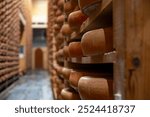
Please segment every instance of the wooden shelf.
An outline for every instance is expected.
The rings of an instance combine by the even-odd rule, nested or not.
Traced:
[[[71,40],[68,41],[72,41],[77,39],[81,39],[82,35],[86,32],[92,30],[100,28],[103,28],[112,26],[112,0],[103,0],[102,3],[101,7],[98,13],[94,14],[92,18],[91,17],[86,20],[81,26],[80,31],[79,33],[73,33],[71,36]]]
[[[68,58],[68,61],[74,63],[90,64],[103,63],[114,63],[116,60],[116,52],[114,51],[112,52],[106,53],[103,55],[92,56],[88,57],[74,58]]]

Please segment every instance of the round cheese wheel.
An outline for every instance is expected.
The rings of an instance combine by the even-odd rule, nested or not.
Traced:
[[[86,74],[84,72],[80,72],[74,71],[72,70],[70,73],[69,81],[72,86],[76,88],[78,87],[78,83],[80,78]]]
[[[81,42],[71,42],[69,45],[69,56],[72,57],[82,57],[83,55],[83,53],[81,47]]]
[[[63,75],[65,79],[69,80],[70,75],[71,71],[72,70],[64,67],[63,67],[62,71],[62,75]]]
[[[53,9],[55,12],[58,8],[56,5],[53,5]]]
[[[104,100],[113,99],[113,80],[109,80],[104,78],[98,78],[87,76],[83,76],[85,77],[81,77],[79,81],[78,86],[79,93],[82,99],[87,100]]]
[[[64,88],[61,92],[62,99],[67,100],[80,100],[80,97],[78,93],[71,88]]]
[[[60,39],[61,40],[63,41],[64,39],[64,35],[63,37],[62,33],[58,33],[56,37],[57,39],[57,43]]]
[[[80,29],[80,27],[82,24],[87,18],[87,16],[83,14],[80,10],[76,11],[75,11],[69,14],[68,21],[69,24],[72,30],[77,31],[81,30]]]
[[[62,11],[59,9],[57,9],[56,14],[55,13],[56,17],[57,17],[61,15],[62,15]],[[57,22],[57,19],[56,20]]]
[[[57,24],[56,25],[55,23],[53,27],[55,31],[60,31],[61,27]]]
[[[90,56],[100,54],[105,52],[106,48],[106,44],[104,30],[102,29],[99,29],[95,30],[89,31],[82,36],[81,43],[82,50],[84,55],[86,56]]]
[[[65,57],[69,57],[69,47],[68,46],[64,46],[63,51],[64,51],[64,55]]]
[[[64,5],[64,12],[68,15],[73,11],[78,4],[78,1],[76,0],[69,0],[65,2]]]
[[[65,36],[70,36],[72,32],[71,28],[70,28],[69,24],[65,23],[65,25],[64,23],[61,29],[61,33]]]
[[[57,4],[59,8],[63,8],[64,2],[64,0],[58,0]]]
[[[57,17],[56,21],[57,23],[62,25],[65,19],[65,16],[63,15],[61,15]]]
[[[52,0],[53,5],[56,5],[58,1],[59,0]]]
[[[112,28],[106,28],[104,29],[98,29],[90,31],[89,31],[83,35],[81,41],[81,45],[84,56],[91,56],[106,53],[104,52],[109,52],[113,50],[113,41]]]

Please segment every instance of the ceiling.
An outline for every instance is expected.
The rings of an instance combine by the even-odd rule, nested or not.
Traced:
[[[32,18],[33,28],[39,27],[39,26],[43,27],[47,26],[48,12],[48,0],[32,0]]]

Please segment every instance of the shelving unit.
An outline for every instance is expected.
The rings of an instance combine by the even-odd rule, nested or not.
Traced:
[[[81,9],[77,0],[59,0],[53,0],[53,2],[49,4],[49,18],[48,37],[49,51],[52,49],[52,45],[56,47],[55,51],[51,51],[49,54],[49,62],[50,64],[49,69],[52,74],[52,78],[54,82],[54,89],[60,89],[54,92],[58,95],[54,97],[57,99],[68,99],[65,95],[71,99],[136,99],[150,99],[149,86],[149,77],[150,75],[148,71],[149,66],[149,47],[150,43],[149,39],[150,35],[149,31],[150,17],[149,13],[150,7],[149,8],[150,1],[134,0],[128,0],[124,1],[118,0],[102,0],[101,4],[97,5],[97,8],[95,12],[93,12],[91,16],[87,9]],[[106,29],[108,28],[112,28],[112,39],[109,44],[107,42],[106,46],[111,44],[112,47],[109,51],[103,52],[100,54],[88,54],[84,53],[84,49],[82,44],[83,37],[87,32],[96,30],[101,29]],[[83,14],[89,15],[89,16],[81,25],[78,30],[75,30],[69,23],[69,14],[79,10],[81,10]],[[55,24],[57,24],[56,20],[59,15],[64,15],[65,18],[64,23],[70,25],[70,29],[66,34],[62,35],[63,33],[61,29],[63,25],[59,25],[60,30],[56,32],[54,28],[50,28]],[[109,96],[104,94],[98,95],[94,98],[92,95],[94,95],[94,90],[99,89],[99,87],[104,90],[109,90],[111,94]],[[74,5],[70,11],[62,8],[69,3],[74,2],[75,7]],[[59,88],[56,79],[63,78],[63,88]],[[58,45],[57,34],[62,34],[61,40]],[[79,98],[69,97],[70,91],[72,91],[72,95],[75,94]],[[56,16],[56,12],[61,9],[61,13]],[[73,46],[70,51],[71,44],[75,43],[77,47]],[[82,87],[83,85],[87,88],[89,92],[87,92]],[[78,85],[76,87],[72,86],[75,81]],[[101,87],[95,86],[99,84],[103,85]],[[107,82],[111,83],[106,87]],[[87,96],[87,93],[89,93],[91,97]],[[64,90],[68,87],[70,90]],[[98,90],[97,94],[102,92]],[[97,44],[93,40],[92,45],[93,43]],[[56,42],[55,44],[50,42]],[[84,94],[86,94],[87,97],[86,98]],[[92,6],[88,6],[92,8]],[[71,30],[71,34],[69,31]]]
[[[75,72],[80,75],[79,76],[79,77],[75,76],[74,80],[78,79],[78,80],[83,76],[99,77],[100,78],[105,76],[106,80],[107,79],[113,80],[113,64],[116,60],[116,51],[112,51],[104,53],[105,54],[100,54],[89,56],[75,57],[77,56],[71,57],[73,56],[65,56],[63,52],[64,52],[64,46],[69,47],[69,44],[73,42],[80,42],[83,35],[87,32],[91,30],[109,27],[113,26],[112,25],[112,0],[103,0],[101,6],[100,8],[99,6],[99,11],[94,14],[93,13],[93,17],[88,17],[82,24],[79,31],[74,31],[70,34],[63,35],[62,30],[64,29],[61,29],[63,23],[60,24],[62,25],[58,25],[55,19],[62,15],[67,18],[63,22],[68,24],[68,22],[69,14],[64,12],[66,11],[62,9],[64,5],[65,7],[66,2],[70,2],[72,1],[54,0],[52,1],[54,2],[49,2],[49,15],[48,36],[49,58],[49,69],[52,76],[51,80],[53,85],[52,87],[54,94],[55,99],[83,99],[80,97],[82,97],[78,88],[74,86],[71,84],[79,81],[72,81],[73,80],[70,76],[77,75],[72,73]],[[75,9],[72,11],[70,13],[79,10],[77,1],[75,0],[71,0],[77,5]],[[58,34],[54,32],[56,32],[55,28],[50,28],[57,24],[59,28]],[[58,42],[58,41],[57,35],[62,35],[61,40],[63,40]],[[57,16],[56,14],[58,10],[61,10],[61,14]],[[62,81],[61,83],[58,83],[58,79]],[[72,97],[68,96],[72,94]],[[108,99],[107,95],[105,99]],[[62,85],[61,89],[59,87]],[[64,70],[69,70],[67,71]]]
[[[103,63],[114,63],[116,60],[116,51],[112,51],[114,52],[110,52],[100,55],[86,57],[74,58],[68,58],[67,61],[69,62],[76,63],[89,64],[93,63],[91,64],[95,64],[98,63],[96,64]]]
[[[18,46],[19,44],[19,21],[18,12],[20,3],[19,0],[2,0],[4,1],[0,1],[0,28],[1,26],[0,33],[1,37],[0,40],[0,92],[4,89],[6,88],[13,82],[18,78],[19,60],[18,54],[19,50]]]

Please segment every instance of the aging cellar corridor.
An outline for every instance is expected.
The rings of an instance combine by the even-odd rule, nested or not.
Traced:
[[[150,56],[149,52],[150,48],[150,0],[0,0],[0,99],[11,100],[93,100],[125,100],[150,99]]]

